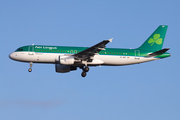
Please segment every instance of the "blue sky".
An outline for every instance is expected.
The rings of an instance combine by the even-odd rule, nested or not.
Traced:
[[[179,31],[180,25],[179,6],[180,2],[177,0],[172,1],[168,0],[153,0],[149,1],[137,0],[120,0],[100,0],[82,1],[78,0],[74,1],[68,0],[64,1],[58,0],[53,0],[49,1],[43,0],[33,0],[29,1],[19,0],[0,0],[0,24],[1,58],[0,81],[0,120],[52,120],[107,120],[180,120],[180,81],[178,75],[180,68],[179,60],[180,60],[179,54],[180,36]],[[86,78],[82,78],[80,68],[79,70],[64,74],[55,73],[55,66],[51,64],[33,64],[33,73],[28,73],[29,64],[12,61],[7,56],[16,49],[21,46],[33,44],[44,45],[77,46],[91,46],[105,39],[114,38],[112,43],[108,43],[107,47],[114,48],[136,48],[140,46],[159,25],[169,25],[164,44],[164,48],[171,48],[169,51],[172,56],[168,58],[156,61],[136,65],[112,67],[91,67]]]

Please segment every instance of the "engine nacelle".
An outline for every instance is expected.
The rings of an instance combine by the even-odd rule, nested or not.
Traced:
[[[66,56],[59,56],[59,61],[61,65],[73,65],[75,61],[74,58],[74,56],[68,56],[64,55]]]
[[[56,72],[60,73],[64,73],[69,72],[75,70],[77,70],[77,67],[65,65],[57,64],[55,64],[55,66]]]

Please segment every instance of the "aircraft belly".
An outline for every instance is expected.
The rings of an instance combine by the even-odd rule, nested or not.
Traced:
[[[127,65],[140,63],[154,60],[156,60],[159,58],[147,57],[138,57],[138,58],[134,56],[120,56],[104,55],[95,55],[94,57],[94,61],[92,62],[88,62],[88,65],[96,66],[97,65],[112,65],[116,66],[121,65]],[[17,53],[18,58],[17,61],[27,62],[42,63],[55,63],[57,60],[57,56],[61,55],[62,54],[45,53],[34,53],[33,55],[29,55],[28,52],[21,52]]]

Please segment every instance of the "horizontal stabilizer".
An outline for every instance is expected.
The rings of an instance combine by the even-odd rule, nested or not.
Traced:
[[[164,49],[157,51],[153,53],[151,53],[146,57],[152,57],[160,55],[164,53],[170,49],[171,48],[164,48]]]

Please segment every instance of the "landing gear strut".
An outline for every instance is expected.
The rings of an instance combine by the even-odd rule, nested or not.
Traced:
[[[87,66],[83,67],[79,67],[83,70],[81,74],[82,77],[86,77],[87,73],[85,73],[89,71],[89,67]]]
[[[30,63],[30,68],[27,70],[30,72],[32,72],[32,67],[33,63],[31,61]]]

